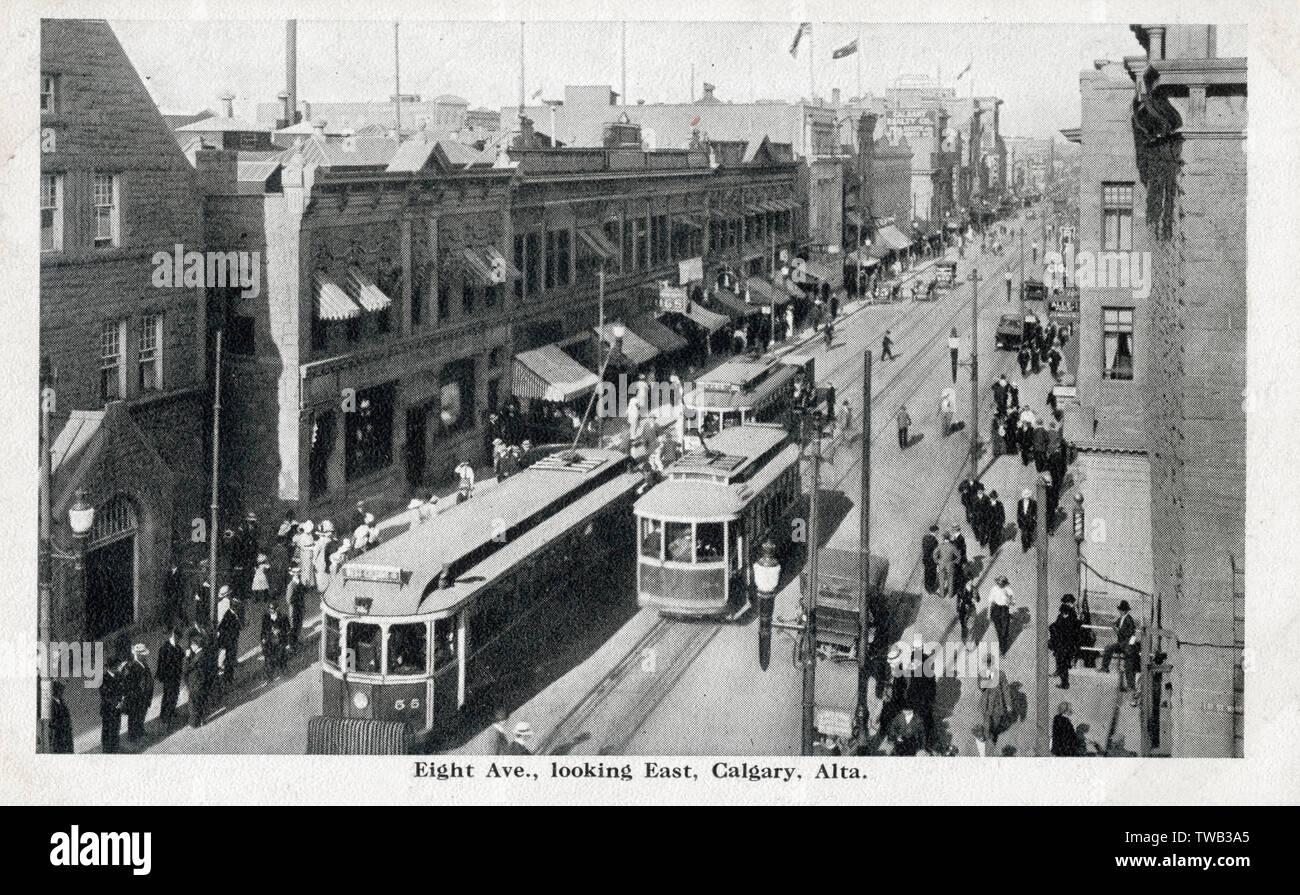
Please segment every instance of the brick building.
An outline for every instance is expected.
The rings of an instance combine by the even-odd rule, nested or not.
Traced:
[[[201,210],[192,169],[109,26],[103,21],[45,19],[41,26],[41,356],[53,380],[56,403],[51,423],[53,539],[57,551],[85,550],[84,572],[56,562],[51,623],[55,639],[98,638],[157,621],[162,614],[161,589],[175,540],[189,540],[193,518],[204,516],[205,306],[204,288],[157,286],[155,252],[170,260],[178,243],[187,251],[203,249]],[[97,509],[95,526],[84,544],[73,545],[66,514],[80,490]]]
[[[1223,757],[1242,754],[1242,650],[1244,643],[1245,450],[1246,422],[1242,398],[1245,389],[1247,314],[1246,161],[1243,142],[1247,123],[1246,58],[1218,58],[1215,26],[1142,25],[1133,27],[1146,56],[1127,60],[1137,93],[1133,120],[1138,172],[1146,193],[1146,226],[1154,260],[1145,421],[1151,459],[1154,572],[1158,625],[1175,633],[1178,647],[1168,649],[1175,673],[1174,755]]]

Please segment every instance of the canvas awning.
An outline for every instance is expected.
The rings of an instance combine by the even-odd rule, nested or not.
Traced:
[[[711,334],[716,332],[727,325],[729,319],[726,315],[701,307],[697,302],[689,302],[683,315]]]
[[[591,226],[578,229],[579,239],[599,257],[606,261],[611,261],[619,255],[618,250],[608,239],[600,227]]]
[[[751,277],[746,280],[747,289],[749,289],[751,301],[762,303],[764,306],[771,305],[779,306],[788,302],[791,297],[781,285],[775,285],[760,277]]]
[[[892,225],[886,225],[878,230],[875,237],[875,245],[882,245],[888,250],[900,251],[909,248],[912,241],[896,227]]]
[[[515,355],[512,373],[512,389],[515,396],[526,398],[534,398],[557,402],[565,402],[581,396],[593,390],[599,381],[596,375],[583,367],[556,345],[549,344]]]
[[[748,303],[728,290],[718,289],[714,294],[715,299],[720,307],[730,316],[734,319],[742,319],[747,316],[764,313],[762,305]]]
[[[363,271],[356,267],[352,267],[348,270],[350,290],[355,299],[365,310],[374,312],[384,310],[391,306],[392,301]]]
[[[870,267],[878,264],[878,258],[872,257],[869,245],[855,250],[847,254],[845,260],[847,264],[860,267]]]
[[[330,322],[342,321],[359,317],[362,312],[361,307],[349,296],[339,283],[327,274],[318,272],[313,276],[313,290],[317,313],[320,320]]]
[[[626,326],[621,348],[623,354],[633,366],[640,366],[654,359],[660,351],[635,332],[630,326]],[[613,324],[607,322],[603,329],[593,328],[602,338],[605,344],[610,347],[614,347],[617,341],[613,333]]]
[[[803,270],[801,275],[806,279],[810,279],[822,282],[832,282],[832,277],[830,271],[821,263],[814,261],[805,261],[803,264]],[[795,272],[799,274],[799,268],[795,268]]]
[[[653,317],[643,316],[630,319],[627,323],[627,328],[635,333],[663,354],[667,355],[687,347],[688,342],[666,325]]]

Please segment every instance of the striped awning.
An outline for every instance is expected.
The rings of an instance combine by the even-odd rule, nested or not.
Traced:
[[[318,318],[323,321],[334,322],[351,319],[361,316],[362,309],[346,292],[339,283],[327,274],[318,272],[313,276],[313,288]]]
[[[557,402],[565,402],[581,396],[593,390],[599,381],[596,375],[583,367],[555,344],[548,344],[515,355],[512,371],[512,394],[518,397],[539,399]]]
[[[626,326],[621,348],[623,356],[634,366],[639,366],[652,360],[660,354],[659,350],[635,332],[630,326]],[[610,347],[614,347],[617,341],[613,332],[614,324],[606,323],[603,329],[593,328],[602,338],[605,344]]]
[[[360,268],[352,267],[348,270],[350,291],[357,301],[365,310],[375,312],[384,310],[391,306],[392,301]]]
[[[726,315],[701,307],[697,302],[689,302],[683,315],[694,323],[710,333],[714,333],[723,327],[727,325],[729,319]]]
[[[601,258],[608,261],[618,258],[618,250],[608,239],[601,228],[592,226],[579,229],[578,233],[579,239]]]
[[[689,342],[666,325],[658,320],[648,316],[641,316],[628,320],[627,327],[663,354],[669,354],[687,347]]]
[[[747,289],[749,289],[751,301],[765,306],[772,305],[779,306],[789,301],[791,297],[780,285],[775,285],[760,277],[751,277],[746,280]]]
[[[714,299],[721,308],[734,319],[742,319],[748,316],[764,313],[763,305],[748,303],[727,290],[718,289],[714,295]]]

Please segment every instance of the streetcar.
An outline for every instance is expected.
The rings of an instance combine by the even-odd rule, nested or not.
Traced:
[[[695,424],[704,433],[718,432],[727,428],[757,422],[769,422],[780,419],[794,404],[796,383],[802,381],[805,388],[812,389],[815,383],[815,363],[811,356],[791,354],[778,358],[739,358],[722,364],[695,383],[696,388],[685,396],[685,405],[692,411]]]
[[[719,617],[746,604],[756,547],[769,537],[785,548],[791,540],[784,528],[787,513],[801,497],[800,450],[783,425],[752,423],[728,428],[703,441],[703,448],[689,451],[665,469],[665,479],[639,498],[634,507],[637,524],[637,592],[639,605],[672,616]]]
[[[558,597],[563,598],[575,576],[601,574],[632,552],[632,531],[627,515],[643,478],[620,452],[586,448],[547,455],[505,481],[345,563],[324,593],[321,648],[324,717],[400,723],[415,737],[454,726],[476,683],[484,653]]]

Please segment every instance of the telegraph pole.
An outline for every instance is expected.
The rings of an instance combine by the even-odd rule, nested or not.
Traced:
[[[1049,598],[1048,593],[1048,513],[1046,484],[1040,475],[1037,482],[1036,498],[1038,503],[1036,526],[1037,583],[1036,616],[1034,621],[1036,632],[1036,682],[1035,705],[1036,727],[1036,754],[1040,756],[1050,755],[1050,729],[1048,651]]]
[[[858,704],[862,713],[863,733],[867,731],[869,716],[867,701],[867,642],[869,626],[870,548],[871,438],[872,351],[867,349],[864,353],[862,431],[862,478],[860,504],[860,539],[859,578],[861,597],[859,616],[858,670],[859,674]]]
[[[802,738],[801,753],[807,756],[814,755],[815,697],[816,693],[815,680],[817,653],[816,612],[818,585],[818,548],[819,540],[818,507],[820,448],[820,421],[815,418],[814,449],[809,456],[811,462],[810,517],[808,529],[809,548],[808,569],[808,590],[805,600],[806,622],[804,628],[802,707]]]
[[[979,276],[978,269],[974,268],[971,273],[972,290],[971,313],[971,395],[970,399],[971,407],[970,462],[971,478],[978,478],[978,464],[980,447],[979,438],[980,431],[978,417],[979,391],[978,368],[978,298]]]
[[[221,367],[223,336],[223,329],[218,329],[216,333],[215,354],[213,422],[212,440],[210,510],[209,549],[209,617],[215,631],[217,602],[217,547],[219,535],[218,522],[219,505],[218,496],[221,395]]]

